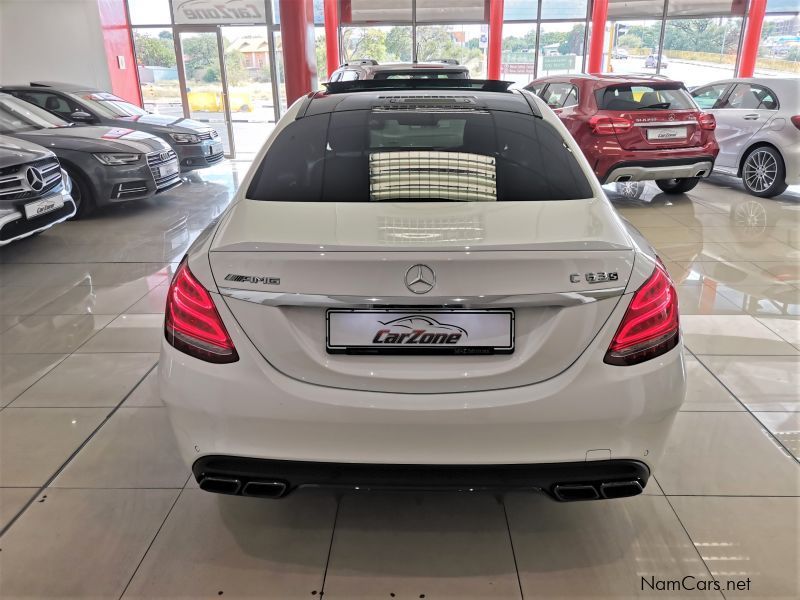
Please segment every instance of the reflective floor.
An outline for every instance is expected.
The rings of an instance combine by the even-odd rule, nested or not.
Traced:
[[[605,502],[559,504],[537,495],[372,494],[362,495],[299,494],[279,502],[216,496],[199,491],[179,457],[154,383],[167,281],[192,239],[223,210],[248,164],[229,161],[201,173],[177,190],[152,201],[106,209],[89,220],[64,224],[34,238],[0,249],[0,528],[0,598],[315,598],[473,598],[800,597],[800,227],[800,193],[793,190],[772,201],[747,196],[735,179],[716,178],[684,196],[669,197],[650,184],[607,188],[613,201],[659,250],[678,287],[687,349],[689,392],[664,459],[644,496]]]

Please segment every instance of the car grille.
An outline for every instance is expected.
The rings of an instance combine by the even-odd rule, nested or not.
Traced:
[[[156,184],[156,191],[162,191],[171,188],[180,183],[180,174],[179,172],[176,153],[172,150],[165,150],[160,152],[151,153],[147,155],[147,162]],[[159,171],[160,167],[167,166],[173,163],[177,170],[175,173],[161,177]]]
[[[217,131],[213,130],[209,132],[205,132],[197,134],[198,138],[201,140],[206,140],[215,139],[219,138],[219,135]]]
[[[216,154],[210,155],[206,157],[206,162],[210,165],[215,164],[223,160],[224,156],[224,151]]]
[[[22,200],[35,199],[45,195],[54,189],[62,183],[62,178],[60,164],[56,158],[47,158],[42,160],[6,168],[0,171],[0,201],[7,200]],[[29,169],[36,170],[29,173]]]

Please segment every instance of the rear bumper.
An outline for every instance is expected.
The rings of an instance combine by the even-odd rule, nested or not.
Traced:
[[[213,492],[240,495],[279,498],[297,489],[316,488],[349,490],[498,491],[544,491],[559,500],[610,498],[635,495],[645,487],[651,472],[643,462],[634,460],[613,460],[544,464],[480,465],[388,465],[316,462],[282,461],[224,456],[206,456],[195,461],[192,467],[193,473],[201,488]]]
[[[216,304],[240,356],[237,362],[219,365],[203,362],[180,352],[163,340],[159,367],[160,395],[166,404],[183,458],[191,465],[206,455],[299,462],[325,462],[382,465],[523,465],[627,459],[640,461],[652,469],[662,453],[675,416],[685,396],[685,383],[682,344],[653,360],[626,367],[604,364],[603,359],[616,327],[604,327],[580,357],[561,374],[536,384],[494,390],[420,394],[361,391],[310,384],[279,372],[260,355],[223,303]],[[618,323],[628,304],[621,301],[608,321]]]
[[[619,163],[613,167],[604,179],[602,183],[688,178],[708,177],[713,169],[713,158],[704,160],[674,161],[655,162],[657,163],[635,161],[631,162]],[[663,164],[668,162],[674,162],[677,164]]]

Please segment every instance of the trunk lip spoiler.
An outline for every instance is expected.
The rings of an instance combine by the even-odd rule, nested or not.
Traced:
[[[619,297],[624,294],[625,286],[582,291],[529,294],[469,296],[461,297],[438,296],[424,297],[395,296],[373,297],[350,295],[328,295],[281,292],[272,292],[219,287],[219,293],[224,297],[256,304],[275,307],[358,308],[388,307],[429,308],[485,308],[558,307],[566,307],[586,304],[609,298]]]

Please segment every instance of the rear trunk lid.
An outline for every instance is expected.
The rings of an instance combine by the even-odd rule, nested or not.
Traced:
[[[463,203],[426,203],[423,211],[417,203],[241,202],[217,232],[210,254],[211,268],[221,296],[255,347],[274,368],[289,376],[308,383],[348,389],[408,393],[432,393],[494,389],[531,384],[555,376],[576,361],[608,319],[632,270],[633,250],[624,226],[605,201],[591,199],[551,202]],[[356,349],[358,336],[366,331],[368,341],[388,326],[393,333],[423,327],[425,322],[438,332],[460,332],[472,340],[496,338],[489,350],[463,354],[446,347],[438,354],[398,354],[398,347]],[[408,284],[419,272],[423,265],[425,284],[434,284],[426,294]],[[511,340],[510,348],[500,338]]]
[[[698,118],[701,112],[694,104],[688,93],[677,84],[670,82],[658,83],[615,85],[598,91],[596,95],[598,107],[598,115],[619,119],[622,126],[615,125],[615,133],[620,146],[626,150],[644,150],[683,149],[703,146],[706,142],[706,132],[699,127]]]

